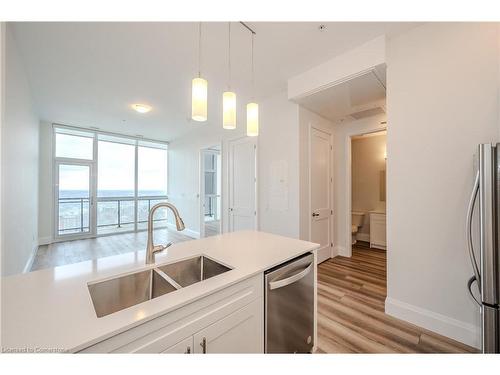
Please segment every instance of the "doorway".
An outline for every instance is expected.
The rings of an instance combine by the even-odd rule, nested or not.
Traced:
[[[221,207],[222,203],[221,199],[222,193],[222,180],[221,176],[222,166],[221,144],[217,144],[200,150],[200,237],[206,237],[221,234],[222,230],[222,211]]]
[[[229,142],[228,185],[229,183],[229,218],[228,227],[229,231],[248,230],[258,230],[257,189],[257,140],[253,137],[244,137]]]
[[[333,243],[333,188],[332,131],[327,129],[322,129],[310,126],[309,159],[309,176],[310,186],[309,203],[311,214],[309,225],[310,241],[320,244],[317,261],[320,263],[332,257]]]
[[[94,174],[94,163],[82,161],[56,161],[55,166],[55,211],[56,213],[55,218],[56,238],[73,239],[78,239],[87,238],[95,235],[94,189],[92,182]]]
[[[386,241],[386,139],[387,130],[383,129],[352,135],[347,138],[346,148],[350,156],[347,160],[347,194],[346,198],[347,216],[347,227],[348,235],[346,233],[348,254],[352,256],[353,248],[386,250],[387,246]]]

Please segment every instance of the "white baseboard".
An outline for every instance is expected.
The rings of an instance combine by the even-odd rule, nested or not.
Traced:
[[[357,233],[356,238],[360,241],[370,242],[370,234],[368,233]]]
[[[187,236],[198,239],[200,238],[200,232],[195,231],[188,228],[185,228],[181,233],[186,235]],[[171,223],[167,223],[167,225],[168,229],[175,230],[177,230],[175,225]]]
[[[338,255],[343,256],[347,256],[347,252],[346,248],[342,246],[337,245],[334,248],[334,252],[336,257]]]
[[[397,300],[387,297],[385,303],[385,312],[389,315],[416,325],[471,346],[480,348],[480,330],[477,326],[419,307]]]
[[[33,247],[30,256],[27,261],[23,270],[23,273],[27,273],[30,272],[38,249],[38,244],[36,243]]]
[[[38,245],[40,246],[44,245],[48,245],[54,242],[52,237],[40,237],[38,240]]]

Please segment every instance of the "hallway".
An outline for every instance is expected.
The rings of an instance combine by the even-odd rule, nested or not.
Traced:
[[[385,314],[384,309],[386,294],[386,251],[373,249],[359,242],[353,249],[352,258],[339,256],[324,262],[318,266],[318,353],[459,353],[476,352],[476,349]]]

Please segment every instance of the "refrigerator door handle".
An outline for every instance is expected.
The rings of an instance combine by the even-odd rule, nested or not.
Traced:
[[[475,276],[473,276],[468,280],[467,285],[467,286],[469,293],[476,303],[480,306],[481,306],[481,302],[477,299],[473,293],[471,287],[472,289],[472,284],[477,280]]]
[[[467,245],[471,262],[473,268],[475,281],[477,281],[479,286],[481,284],[480,273],[479,269],[475,255],[474,250],[472,235],[472,222],[474,209],[478,194],[479,188],[479,171],[476,173],[474,185],[468,206],[466,224],[466,235]]]

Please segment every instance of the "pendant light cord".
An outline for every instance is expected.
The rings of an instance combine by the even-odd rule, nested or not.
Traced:
[[[200,79],[201,75],[201,38],[202,34],[201,32],[201,28],[202,26],[200,21],[199,24],[198,33],[199,38],[198,43],[198,76]]]
[[[228,83],[229,91],[231,88],[231,22],[228,22]]]
[[[251,83],[252,87],[252,95],[255,99],[255,84],[254,65],[254,35],[252,32],[251,37],[251,73],[252,79]]]

